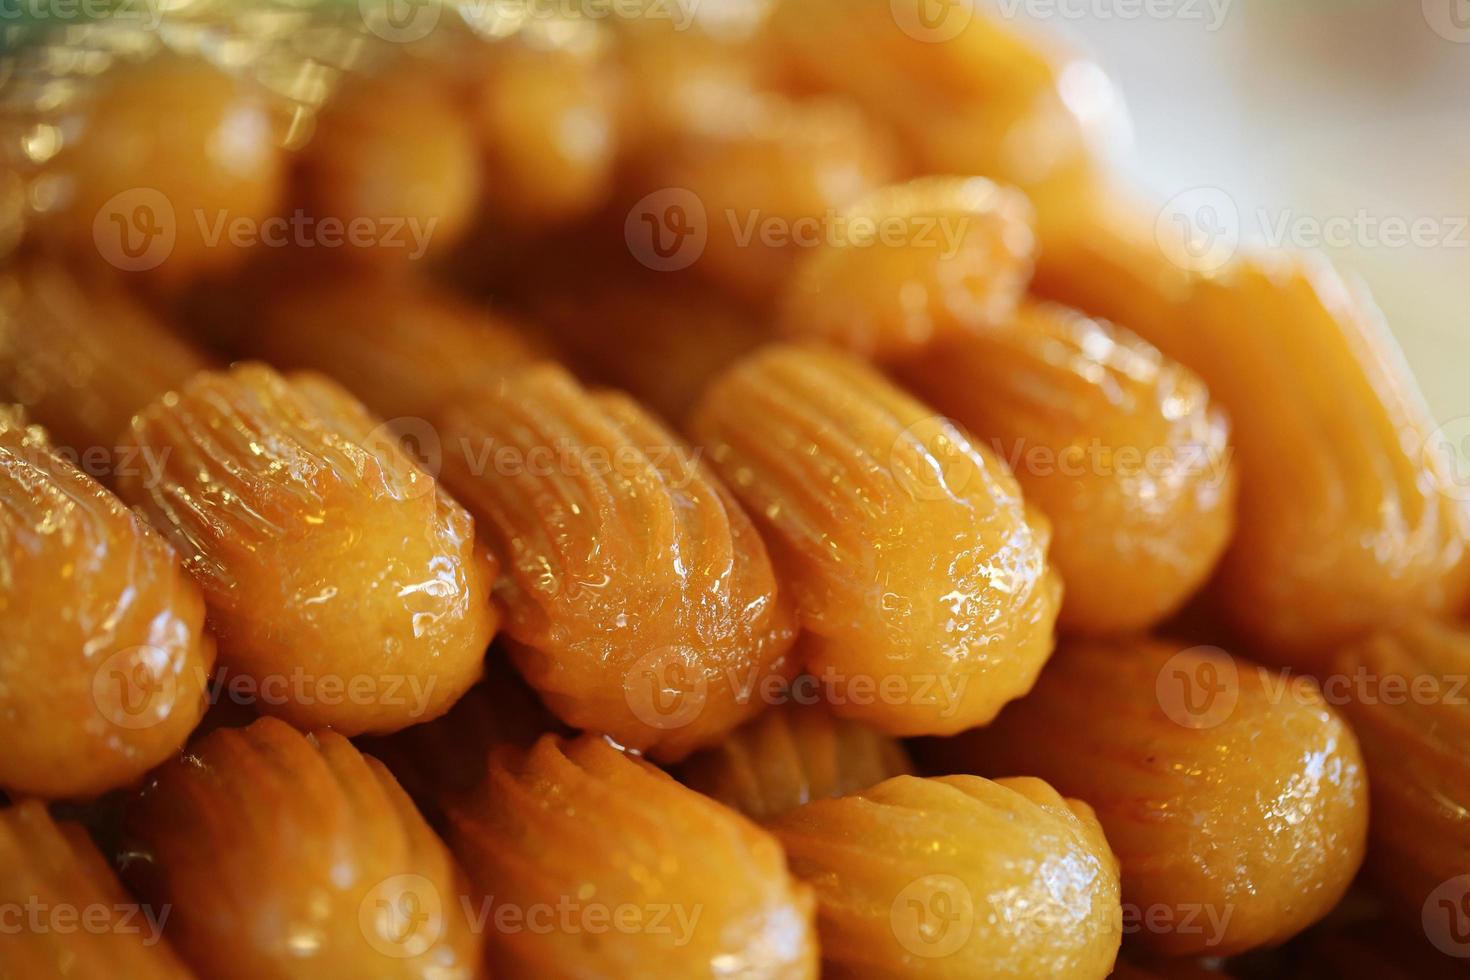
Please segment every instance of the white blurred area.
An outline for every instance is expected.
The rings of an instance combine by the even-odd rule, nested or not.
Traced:
[[[1278,238],[1283,227],[1293,229],[1289,242],[1330,226],[1349,240],[1319,247],[1337,266],[1367,282],[1408,354],[1440,422],[1470,414],[1470,0],[1071,0],[988,0],[1045,31],[1060,33],[1098,61],[1120,90],[1132,122],[1132,144],[1120,147],[1117,163],[1134,184],[1158,202],[1199,187],[1219,188],[1235,201],[1243,236]],[[1384,219],[1421,223],[1421,241],[1433,237],[1438,244],[1393,243],[1395,226]]]

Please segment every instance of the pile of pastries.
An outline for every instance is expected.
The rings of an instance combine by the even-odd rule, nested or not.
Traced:
[[[0,978],[977,977],[1442,976],[1470,954],[1470,497],[1379,314],[1364,293],[1312,257],[1244,252],[1206,270],[1106,173],[1107,82],[1091,63],[967,4],[858,0],[512,3],[419,6],[426,28],[363,5],[183,4],[154,23],[69,24],[8,55],[10,94],[29,93],[22,132],[7,134],[0,317]]]

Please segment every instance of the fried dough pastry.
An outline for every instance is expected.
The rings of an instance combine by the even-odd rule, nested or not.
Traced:
[[[1067,586],[1059,623],[1064,630],[1091,633],[1143,631],[1175,612],[1207,579],[1227,545],[1234,526],[1235,482],[1226,418],[1197,376],[1131,333],[1058,306],[1028,301],[1007,325],[952,337],[897,368],[897,374],[919,397],[952,417],[1009,463],[1029,502],[1044,511],[1054,526],[1051,557]]]
[[[570,741],[547,735],[528,751],[505,747],[493,754],[484,783],[472,798],[452,809],[450,839],[473,883],[486,923],[488,957],[493,970],[503,976],[636,978],[654,973],[668,977],[816,978],[817,956],[811,890],[791,879],[778,842],[743,817],[682,786],[652,766],[590,735]]]
[[[285,378],[260,364],[242,364],[225,373],[205,372],[136,415],[122,443],[150,453],[165,464],[158,478],[119,477],[118,493],[165,533],[205,592],[224,665],[257,681],[260,709],[304,728],[330,727],[347,734],[392,731],[439,716],[477,680],[498,615],[490,600],[495,563],[475,541],[473,520],[399,449],[396,439],[344,390],[316,374]]]
[[[692,450],[624,395],[586,392],[562,368],[545,363],[507,374],[493,385],[463,393],[439,416],[446,450],[444,479],[472,511],[506,569],[496,589],[507,611],[506,630],[517,666],[554,712],[572,726],[607,733],[621,744],[672,762],[718,739],[760,709],[751,685],[790,669],[786,653],[795,638],[791,612],[778,589],[765,547],[744,511]]]
[[[546,277],[523,292],[519,299],[521,307],[549,332],[581,376],[623,389],[676,426],[684,419],[714,375],[767,340],[771,332],[760,318],[696,281],[673,274],[619,269],[617,275],[582,276],[570,282],[561,274]]]
[[[72,450],[81,467],[94,476],[107,480],[115,463],[115,440],[138,409],[210,365],[205,357],[169,332],[149,310],[114,284],[102,278],[84,279],[57,262],[31,261],[0,277],[0,396],[26,406],[32,418],[44,424],[58,445]]]
[[[1415,923],[1424,914],[1425,924],[1443,932],[1447,925],[1437,905],[1443,900],[1457,911],[1470,907],[1470,729],[1470,635],[1463,627],[1421,618],[1363,640],[1342,651],[1327,682],[1329,692],[1343,699],[1344,711],[1361,741],[1368,769],[1372,811],[1368,860],[1369,873],[1397,906],[1395,911]]]
[[[535,359],[541,354],[536,342],[520,326],[413,277],[321,276],[270,291],[254,329],[240,340],[248,353],[282,369],[306,369],[329,374],[348,388],[383,419],[400,422],[404,436],[419,437],[433,415],[463,389],[491,384],[506,368]]]
[[[444,252],[461,239],[475,217],[481,192],[481,160],[474,130],[443,81],[428,71],[395,66],[376,76],[350,77],[316,119],[316,129],[301,152],[298,167],[302,197],[311,214],[320,221],[340,221],[342,240],[332,253],[370,264],[414,262]],[[325,238],[313,246],[332,249],[332,239]]]
[[[27,426],[19,412],[0,407],[0,786],[16,794],[52,798],[88,797],[133,782],[180,747],[203,714],[206,688],[215,660],[214,640],[204,631],[204,600],[165,541],[102,487],[55,453],[41,428]]]
[[[481,943],[460,908],[466,884],[453,858],[384,767],[332,732],[305,735],[275,719],[263,717],[244,729],[221,729],[207,736],[163,770],[126,814],[131,883],[146,900],[170,906],[169,935],[179,953],[202,975],[220,978],[422,978],[426,980],[466,980],[483,976]]]
[[[1196,369],[1231,414],[1242,480],[1238,529],[1221,567],[1217,594],[1236,626],[1276,659],[1307,669],[1323,670],[1336,646],[1415,611],[1459,610],[1465,600],[1470,516],[1455,490],[1444,448],[1431,438],[1432,418],[1377,310],[1323,265],[1304,259],[1248,259],[1196,282],[1175,333],[1162,348]]]
[[[1278,676],[1211,648],[1185,649],[1158,640],[1067,640],[1060,648],[1031,695],[1006,709],[993,725],[934,747],[934,761],[949,768],[991,775],[1030,772],[1092,804],[1121,863],[1126,916],[1136,924],[1138,944],[1162,955],[1227,955],[1284,941],[1325,915],[1342,897],[1362,861],[1367,819],[1367,785],[1357,741],[1311,679]]]
[[[0,906],[7,911],[0,963],[0,980],[111,980],[122,976],[131,980],[190,980],[191,975],[160,935],[172,909],[140,905],[128,895],[81,825],[54,822],[43,804],[33,800],[0,809]]]
[[[1065,247],[1044,246],[1037,279],[1040,291],[1127,326],[1199,374],[1231,418],[1241,485],[1238,527],[1214,590],[1231,623],[1271,660],[1314,671],[1326,670],[1339,646],[1410,615],[1459,610],[1465,601],[1470,517],[1427,408],[1375,305],[1324,264],[1306,256],[1248,255],[1209,273],[1188,269],[1141,226],[1138,219],[1111,209],[1083,227]]]
[[[243,225],[256,228],[279,209],[284,191],[286,160],[278,139],[281,120],[274,117],[268,96],[199,58],[163,55],[141,62],[125,58],[98,83],[87,88],[91,96],[68,126],[76,135],[48,164],[47,172],[65,190],[57,196],[64,203],[43,221],[43,234],[64,242],[77,261],[95,262],[99,254],[109,265],[131,272],[145,272],[158,282],[174,285],[201,272],[235,268],[245,257],[249,247],[229,230]]]
[[[787,337],[820,339],[864,357],[888,361],[919,352],[938,339],[1010,321],[1030,279],[1035,245],[1030,204],[1021,193],[980,178],[927,177],[879,189],[850,206],[841,218],[849,235],[804,254],[782,302],[781,323]]]
[[[866,113],[898,133],[913,173],[979,175],[1022,188],[1037,206],[1045,224],[1096,181],[1093,145],[1108,135],[1110,90],[1106,76],[1090,63],[1048,47],[966,2],[933,7],[924,0],[777,0],[766,32],[798,90],[830,92],[854,100]]]
[[[831,221],[835,214],[895,176],[895,167],[887,135],[852,107],[838,100],[791,101],[762,93],[747,98],[704,121],[705,125],[664,142],[641,168],[642,186],[655,189],[632,208],[625,234],[638,255],[657,270],[688,268],[760,309],[775,304],[797,258],[845,231]]]
[[[912,764],[900,743],[858,723],[838,718],[822,705],[791,703],[770,709],[730,734],[721,744],[696,754],[679,767],[677,775],[685,784],[755,820],[765,821],[813,800],[836,797],[862,790],[895,776],[913,773]]]
[[[470,111],[487,164],[486,199],[492,217],[525,228],[566,222],[596,210],[609,197],[622,135],[622,82],[608,54],[609,37],[601,24],[588,19],[531,17],[519,37],[501,43],[477,62]]]
[[[815,801],[777,818],[770,826],[788,853],[794,874],[815,887],[825,976],[862,978],[1003,977],[1102,978],[1108,976],[1121,941],[1118,866],[1088,805],[1064,798],[1039,779],[986,780],[971,775],[926,779],[902,775],[841,799]]]
[[[1005,464],[958,429],[862,364],[840,353],[772,345],[737,363],[714,383],[692,415],[691,431],[766,534],[783,581],[794,593],[804,629],[803,666],[823,681],[835,712],[894,735],[949,734],[989,721],[1004,703],[1027,692],[1050,652],[1062,586],[1045,559],[1051,527],[1039,513],[1028,510]]]

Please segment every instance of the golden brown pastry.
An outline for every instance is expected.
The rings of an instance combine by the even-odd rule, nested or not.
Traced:
[[[104,277],[82,277],[56,261],[32,261],[0,276],[0,397],[25,405],[33,419],[46,425],[56,443],[67,450],[82,469],[107,482],[124,461],[118,458],[116,439],[138,409],[210,365],[205,356],[174,336],[148,309]]]
[[[405,436],[421,439],[433,414],[463,389],[490,384],[505,368],[530,361],[541,355],[535,341],[519,324],[480,308],[425,281],[405,276],[335,275],[293,282],[269,291],[255,327],[239,340],[247,352],[281,369],[307,369],[329,374],[357,394],[380,418],[399,421]]]
[[[200,58],[162,55],[143,60],[123,59],[100,80],[88,86],[77,117],[65,123],[72,138],[46,167],[61,203],[42,223],[42,236],[65,244],[75,262],[110,266],[131,273],[145,273],[157,282],[175,285],[199,273],[237,267],[248,253],[248,242],[230,231],[238,227],[254,233],[282,204],[286,162],[278,137],[284,131],[267,95]]]
[[[1245,255],[1217,270],[1188,274],[1134,218],[1109,212],[1078,229],[1078,242],[1049,263],[1054,247],[1044,247],[1038,279],[1043,292],[1129,327],[1193,370],[1230,414],[1241,484],[1238,529],[1213,590],[1234,626],[1273,661],[1321,672],[1340,645],[1408,615],[1461,609],[1466,596],[1468,517],[1430,415],[1375,306],[1318,259],[1281,255]]]
[[[305,728],[329,726],[348,734],[392,731],[439,716],[481,676],[484,652],[497,626],[498,614],[490,600],[496,565],[475,540],[473,520],[398,445],[384,427],[344,390],[318,375],[282,376],[261,364],[243,364],[225,373],[205,372],[138,413],[121,443],[164,461],[157,478],[120,476],[117,492],[166,534],[205,593],[224,666],[253,680],[259,709]]]
[[[1450,943],[1456,930],[1462,935],[1460,956],[1470,955],[1470,935],[1464,932],[1470,921],[1462,914],[1470,905],[1470,720],[1470,633],[1461,626],[1427,619],[1415,620],[1352,645],[1338,656],[1333,673],[1325,681],[1327,692],[1342,705],[1364,748],[1372,803],[1368,862],[1369,872],[1394,905],[1394,911],[1414,923],[1422,917],[1431,938]]]
[[[821,681],[834,712],[896,735],[952,733],[989,721],[1004,703],[1028,691],[1051,650],[1061,585],[1046,559],[1050,527],[1040,514],[1027,509],[1016,482],[1000,460],[953,425],[847,355],[815,349],[772,345],[738,362],[713,384],[691,418],[691,431],[765,533],[780,573],[796,599],[805,633],[801,647],[803,666]]]
[[[480,520],[480,529],[506,566],[496,592],[507,610],[506,630],[516,664],[554,712],[575,727],[607,733],[623,745],[672,761],[715,741],[761,708],[756,692],[764,679],[791,671],[787,654],[795,635],[792,612],[777,586],[766,548],[742,508],[693,451],[625,395],[587,392],[559,367],[545,363],[505,374],[497,383],[462,393],[439,419],[446,446],[444,479]]]
[[[1196,375],[1131,333],[1058,306],[1028,301],[1008,324],[951,337],[896,369],[898,376],[918,396],[951,416],[1008,461],[1029,502],[1044,511],[1054,526],[1051,557],[1067,588],[1059,625],[1070,632],[1105,633],[1145,630],[1177,610],[1209,578],[1234,529],[1235,481],[1227,420]]]
[[[456,863],[385,768],[333,732],[305,735],[274,719],[264,717],[246,728],[216,730],[163,770],[128,812],[129,879],[147,901],[170,906],[169,937],[182,957],[204,976],[221,978],[298,977],[410,978],[461,980],[483,976],[481,943],[464,914],[461,898],[466,885]]]
[[[215,640],[204,631],[204,600],[169,545],[100,485],[58,456],[41,428],[28,426],[20,412],[0,407],[0,787],[22,796],[89,797],[132,782],[172,755],[203,716],[206,689],[215,660]]]
[[[624,231],[631,250],[649,267],[662,272],[687,269],[762,309],[775,303],[798,258],[848,230],[834,218],[851,203],[893,178],[895,171],[888,137],[848,103],[837,100],[794,101],[759,93],[711,114],[700,127],[661,143],[640,168],[639,187],[647,191],[630,209]]]
[[[879,189],[851,205],[841,216],[845,236],[804,253],[781,304],[781,327],[788,337],[818,339],[870,358],[890,360],[917,353],[938,340],[1011,320],[1030,278],[1035,245],[1030,204],[1021,193],[981,178],[927,177]]]
[[[1006,709],[993,725],[934,747],[936,764],[989,775],[1032,773],[1092,804],[1122,867],[1125,924],[1140,946],[1165,956],[1223,956],[1284,941],[1325,915],[1343,895],[1362,861],[1368,812],[1366,779],[1356,739],[1310,679],[1280,676],[1210,648],[1183,649],[1158,640],[1064,641],[1031,695]]]
[[[521,294],[519,302],[528,315],[547,328],[580,376],[624,390],[676,426],[684,419],[712,378],[769,338],[771,331],[761,318],[688,276],[636,268],[617,267],[616,273],[583,275],[570,282],[560,273],[545,275]]]
[[[839,796],[865,789],[888,778],[913,773],[912,764],[900,743],[861,724],[836,717],[824,705],[792,701],[770,709],[730,734],[723,742],[688,759],[677,772],[684,783],[756,820],[764,821],[813,800]]]
[[[474,883],[475,910],[484,917],[489,963],[496,974],[515,977],[673,977],[816,978],[817,956],[811,890],[791,879],[778,842],[743,817],[682,786],[654,767],[590,735],[570,741],[547,735],[528,751],[505,747],[493,755],[481,789],[451,812],[451,842]]]
[[[608,53],[610,38],[601,24],[589,19],[542,16],[528,17],[519,36],[484,51],[476,58],[469,111],[486,162],[486,201],[492,219],[525,228],[566,222],[593,211],[609,197],[622,134],[622,84]]]
[[[137,903],[124,889],[81,825],[54,822],[43,804],[33,800],[0,809],[0,908],[5,909],[4,938],[0,945],[0,976],[4,980],[107,980],[124,977],[134,980],[188,980],[192,977],[162,936],[174,910],[166,905]]]
[[[292,242],[334,256],[376,265],[416,263],[450,249],[465,234],[476,214],[482,188],[481,161],[474,128],[444,81],[428,70],[391,64],[375,76],[353,76],[344,83],[316,119],[314,132],[300,154],[298,169],[302,199],[316,224],[309,228],[310,239]]]
[[[1000,977],[1104,978],[1109,973],[1121,941],[1118,866],[1088,805],[1064,798],[1039,779],[988,780],[966,775],[931,779],[901,776],[843,798],[813,802],[777,818],[770,826],[788,853],[794,874],[816,888],[825,976],[861,978]]]
[[[1023,34],[1001,18],[970,3],[934,5],[924,0],[777,0],[766,32],[797,90],[816,90],[844,96],[900,135],[909,168],[916,174],[979,175],[1022,188],[1037,207],[1042,226],[1067,219],[1076,202],[1094,187],[1098,166],[1093,144],[1106,136],[1107,114],[1094,111],[1109,104],[1108,80],[1097,67],[1040,39]]]

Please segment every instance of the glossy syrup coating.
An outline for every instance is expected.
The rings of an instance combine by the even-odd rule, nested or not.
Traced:
[[[1028,500],[1048,515],[1054,528],[1051,557],[1067,588],[1059,625],[1070,632],[1105,633],[1146,630],[1178,609],[1209,578],[1233,531],[1236,487],[1227,419],[1197,376],[1132,333],[1056,305],[1027,301],[1007,324],[952,337],[897,368],[897,374],[916,395],[952,417],[1008,461]]]
[[[444,81],[419,67],[398,65],[384,68],[379,75],[350,77],[316,119],[316,129],[299,157],[300,193],[311,214],[321,222],[317,239],[301,243],[373,265],[415,262],[444,251],[461,238],[475,216],[482,189],[481,163],[475,133]],[[328,220],[340,223],[336,237],[324,238]]]
[[[189,980],[192,976],[160,935],[171,909],[134,902],[80,825],[54,822],[41,802],[30,800],[0,809],[0,906],[7,910],[5,936],[0,948],[0,980],[42,980],[53,977],[74,980],[111,980],[122,976],[134,980]]]
[[[450,840],[471,878],[477,909],[490,909],[485,933],[490,967],[499,975],[514,977],[602,977],[617,980],[655,975],[673,977],[816,978],[817,954],[811,890],[791,879],[778,842],[745,818],[683,786],[649,764],[622,753],[602,739],[589,735],[570,741],[547,735],[528,750],[505,748],[492,755],[485,780],[474,796],[452,810]]]
[[[653,268],[686,267],[756,307],[774,305],[799,256],[849,232],[835,217],[853,202],[892,179],[896,169],[889,137],[852,106],[838,99],[789,100],[762,92],[725,107],[697,129],[660,143],[641,165],[642,188],[649,196],[633,207],[632,219],[652,223],[627,227],[627,236]]]
[[[200,272],[235,267],[247,254],[249,243],[227,231],[231,223],[255,226],[278,210],[283,196],[285,157],[277,139],[281,129],[267,95],[199,58],[165,55],[142,61],[124,60],[86,90],[92,94],[73,123],[75,138],[47,165],[47,174],[56,181],[58,204],[42,223],[47,233],[64,242],[79,262],[100,264],[97,257],[116,267],[174,285]]]
[[[55,453],[41,428],[27,426],[19,412],[0,407],[0,666],[0,787],[21,796],[88,797],[133,782],[179,747],[204,714],[204,691],[216,658],[214,641],[204,630],[205,611],[202,596],[164,540],[101,486]]]
[[[472,931],[459,902],[467,884],[453,858],[385,768],[334,733],[303,734],[276,719],[262,718],[245,728],[215,730],[166,767],[127,812],[128,878],[141,898],[173,909],[167,931],[177,951],[203,976],[222,978],[421,978],[425,980],[468,980],[482,976],[481,941]]]
[[[116,464],[116,439],[138,409],[208,366],[207,358],[176,337],[144,306],[106,278],[80,276],[57,262],[33,260],[0,275],[0,397],[24,405],[33,419],[45,425],[57,444],[70,450],[82,467],[100,478],[109,479]]]
[[[767,33],[798,88],[842,94],[900,135],[913,173],[980,175],[1022,188],[1032,197],[1046,220],[1089,185],[1097,168],[1092,146],[1108,134],[1113,96],[1106,77],[1096,66],[1014,30],[1011,25],[968,4],[935,9],[918,0],[779,0],[774,7]]]
[[[1368,866],[1375,881],[1395,905],[1395,912],[1417,924],[1422,914],[1438,928],[1445,922],[1431,906],[1444,899],[1453,906],[1470,893],[1470,879],[1461,886],[1446,883],[1470,872],[1470,720],[1470,635],[1463,627],[1421,618],[1359,642],[1340,653],[1328,684],[1338,686],[1345,701],[1344,711],[1359,737],[1367,763],[1372,805]]]
[[[913,773],[913,766],[900,742],[858,723],[839,718],[823,705],[789,703],[768,710],[730,735],[725,741],[690,758],[677,771],[683,783],[757,821],[767,820],[813,800],[835,797],[862,790],[895,776]]]
[[[1427,407],[1375,306],[1314,259],[1250,257],[1195,283],[1182,315],[1158,346],[1196,370],[1231,415],[1241,482],[1238,529],[1218,576],[1217,594],[1235,626],[1278,661],[1321,671],[1338,645],[1417,611],[1459,610],[1465,600],[1470,519]]]
[[[1092,805],[1122,866],[1124,899],[1139,945],[1163,956],[1226,955],[1282,942],[1324,916],[1343,895],[1362,861],[1368,816],[1366,776],[1356,739],[1310,679],[1284,677],[1232,658],[1216,648],[1190,648],[1144,639],[1065,641],[1031,694],[1002,713],[994,724],[935,747],[934,760],[945,768],[994,775],[1030,772]]]
[[[492,218],[522,227],[562,223],[593,211],[609,197],[621,136],[622,98],[620,78],[608,52],[609,37],[599,22],[558,17],[539,21],[533,18],[516,38],[496,46],[477,63],[470,115],[487,164],[486,199]]]
[[[811,803],[778,817],[770,826],[786,850],[794,874],[815,887],[825,976],[860,978],[1052,977],[1101,979],[1110,973],[1121,939],[1118,865],[1088,805],[1063,798],[1042,780],[1027,778],[992,781],[969,775],[927,779],[901,775],[848,797]]]
[[[672,761],[716,740],[759,710],[754,686],[791,668],[786,654],[794,639],[793,615],[778,588],[765,546],[739,504],[690,448],[624,395],[590,393],[554,364],[546,363],[509,373],[494,385],[463,393],[441,417],[446,481],[477,517],[481,531],[505,565],[496,593],[507,610],[506,630],[518,668],[553,710],[572,726],[610,734],[621,744]]]
[[[1013,316],[1030,277],[1035,245],[1030,204],[1021,193],[981,178],[927,177],[880,189],[850,206],[842,217],[853,236],[822,246],[803,256],[782,302],[781,328],[789,337],[820,339],[863,356],[885,360],[914,354],[940,338],[1007,321]]]
[[[406,276],[339,275],[315,277],[269,291],[259,318],[239,342],[245,351],[282,369],[305,369],[330,374],[384,419],[394,422],[410,437],[423,437],[426,422],[461,390],[490,384],[506,367],[534,359],[541,353],[533,337],[517,323],[478,307],[426,281]]]
[[[347,734],[392,731],[439,716],[481,676],[484,655],[499,617],[489,598],[496,566],[475,540],[473,519],[399,449],[395,438],[343,389],[317,375],[282,376],[260,364],[242,364],[225,373],[207,372],[137,414],[122,443],[148,450],[165,463],[160,479],[120,478],[118,493],[165,533],[204,590],[224,665],[258,684],[258,708],[304,728],[331,727]]]
[[[738,363],[714,383],[691,417],[691,432],[763,529],[784,582],[795,596],[804,629],[803,666],[822,681],[834,712],[894,735],[949,734],[989,721],[1004,703],[1028,691],[1051,650],[1062,585],[1045,558],[1051,530],[1044,517],[1026,507],[1017,484],[998,457],[860,362],[840,353],[790,346],[770,346]]]

